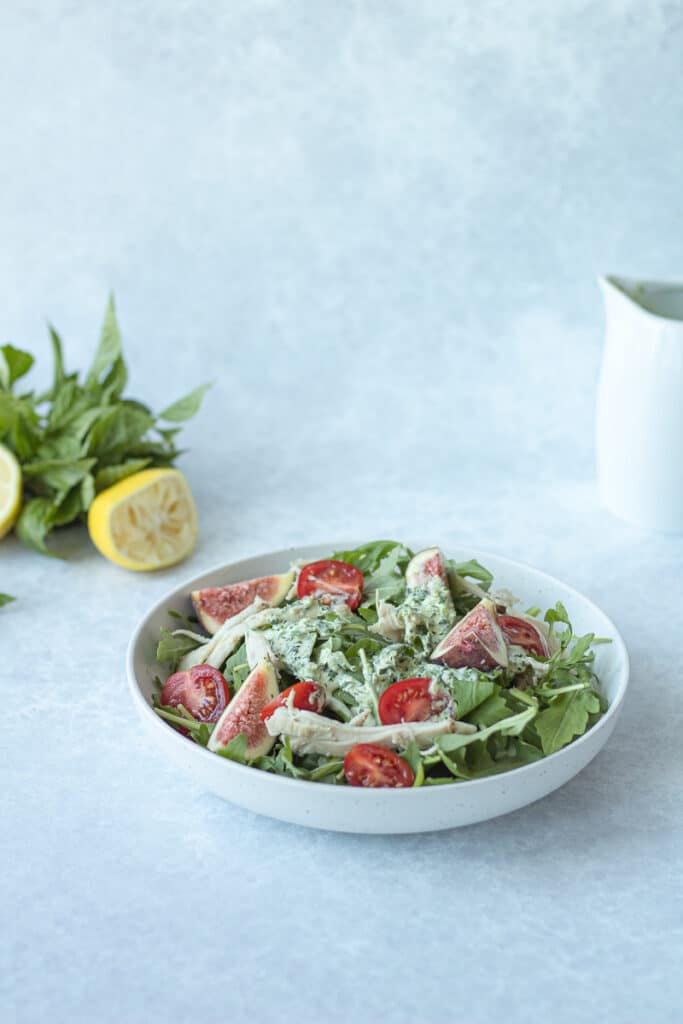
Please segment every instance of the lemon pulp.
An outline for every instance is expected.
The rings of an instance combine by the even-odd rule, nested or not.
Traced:
[[[196,508],[189,485],[181,471],[173,469],[153,469],[140,471],[99,493],[90,507],[88,515],[88,528],[94,544],[106,558],[125,568],[141,571],[148,571],[172,565],[186,557],[195,546],[198,526]]]

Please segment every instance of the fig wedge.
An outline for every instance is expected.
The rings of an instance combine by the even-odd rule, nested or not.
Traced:
[[[222,624],[249,606],[258,597],[272,607],[279,605],[285,598],[293,582],[294,572],[270,576],[245,581],[220,587],[208,588],[191,592],[191,598],[201,625],[211,635],[215,634]]]
[[[407,586],[412,589],[428,586],[429,582],[432,578],[437,577],[448,587],[448,580],[444,560],[439,547],[432,547],[419,552],[410,561],[406,569],[405,576]]]
[[[275,736],[270,736],[260,717],[262,710],[279,695],[277,674],[272,664],[268,659],[264,659],[249,675],[218,720],[209,740],[208,748],[213,751],[222,749],[237,735],[244,733],[247,738],[246,758],[249,760],[267,754],[275,741]]]
[[[497,617],[494,603],[487,598],[480,601],[450,632],[432,653],[430,660],[453,668],[470,667],[485,672],[489,672],[498,667],[506,667],[508,663],[507,645]]]

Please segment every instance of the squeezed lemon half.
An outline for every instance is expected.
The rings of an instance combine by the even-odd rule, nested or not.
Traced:
[[[173,565],[187,556],[195,546],[198,532],[198,520],[196,506],[187,480],[178,469],[149,469],[136,473],[99,493],[90,506],[88,513],[88,530],[93,543],[104,556],[119,566],[136,571],[149,571]]]
[[[22,477],[20,465],[11,451],[0,443],[0,538],[4,537],[13,527],[21,510],[22,498]]]

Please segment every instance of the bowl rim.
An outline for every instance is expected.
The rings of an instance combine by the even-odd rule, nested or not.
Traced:
[[[513,568],[531,572],[548,584],[557,585],[581,601],[604,618],[613,631],[611,650],[616,658],[617,674],[617,692],[606,711],[595,725],[563,748],[534,762],[496,774],[469,780],[455,781],[450,785],[397,788],[388,787],[368,788],[325,784],[328,792],[333,791],[336,799],[356,800],[361,792],[365,799],[377,798],[378,793],[384,798],[398,800],[437,799],[445,793],[460,794],[466,786],[469,793],[476,787],[491,787],[513,777],[520,780],[559,760],[592,740],[618,715],[624,700],[630,677],[630,659],[621,633],[612,619],[598,605],[575,588],[530,564],[468,545],[469,555],[485,564],[487,559],[505,563]],[[239,779],[255,781],[254,772],[283,791],[303,793],[322,783],[279,775],[223,758],[184,737],[158,716],[143,694],[135,672],[135,658],[138,644],[149,620],[165,608],[180,591],[189,594],[198,580],[206,576],[237,568],[242,564],[260,558],[288,556],[294,559],[301,556],[296,554],[325,548],[331,551],[351,550],[359,546],[357,542],[329,544],[323,541],[272,550],[218,564],[188,578],[164,594],[138,621],[127,646],[126,668],[129,687],[134,703],[145,721],[156,723],[159,734],[183,744],[186,752],[200,764],[216,766],[219,761]],[[426,797],[427,792],[433,793],[434,797]]]

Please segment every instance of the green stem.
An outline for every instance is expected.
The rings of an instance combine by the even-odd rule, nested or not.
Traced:
[[[202,723],[190,718],[168,712],[160,708],[154,708],[154,711],[163,719],[173,725],[192,730],[198,730],[205,724],[210,732],[213,727],[212,723]]]
[[[312,781],[317,781],[330,775],[336,774],[343,766],[343,760],[335,760],[322,765],[315,769],[311,770],[308,777]]]

